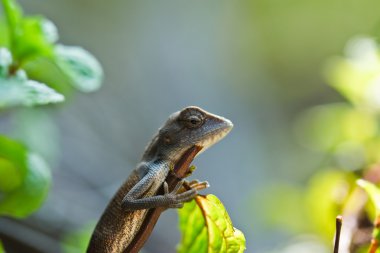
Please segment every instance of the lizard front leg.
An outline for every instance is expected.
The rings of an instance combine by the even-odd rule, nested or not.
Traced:
[[[170,193],[166,182],[163,183],[164,189],[164,195],[160,195],[148,197],[137,199],[132,198],[128,193],[124,198],[122,202],[122,207],[127,211],[132,211],[142,209],[147,209],[159,207],[170,208],[178,208],[182,207],[184,202],[187,202],[193,199],[197,194],[197,189],[192,188],[183,192],[178,193],[179,189],[183,186],[183,181],[180,181]]]
[[[121,205],[124,210],[130,211],[160,207],[164,207],[168,208],[173,207],[180,207],[183,202],[189,201],[197,195],[197,189],[189,189],[179,194],[178,191],[184,183],[181,180],[171,192],[169,192],[167,184],[165,181],[170,167],[166,164],[160,163],[152,163],[154,164],[143,165],[146,167],[141,170],[146,172],[141,179],[125,196],[122,201]],[[163,184],[164,188],[164,195],[155,195]]]

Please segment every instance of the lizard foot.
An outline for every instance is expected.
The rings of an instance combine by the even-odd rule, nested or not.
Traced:
[[[189,188],[194,189],[198,191],[205,189],[211,186],[209,184],[207,181],[203,181],[201,182],[198,180],[193,180],[189,182],[186,181],[186,179],[183,183],[183,187],[181,187],[178,191],[178,193],[181,193],[187,191]]]
[[[184,182],[187,183],[192,189],[196,189],[197,191],[205,189],[211,186],[210,185],[208,182],[209,181],[204,181],[200,182],[199,180],[193,180],[189,182]]]
[[[183,203],[186,202],[190,201],[198,194],[197,189],[192,188],[188,190],[182,191],[184,192],[179,192],[184,183],[184,180],[181,180],[170,193],[169,190],[168,183],[164,182],[164,192],[165,192],[164,196],[170,200],[169,203],[168,207],[171,208],[179,208],[183,207]]]

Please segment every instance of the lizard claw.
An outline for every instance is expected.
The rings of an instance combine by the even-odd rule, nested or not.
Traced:
[[[192,200],[196,197],[198,193],[196,189],[191,189],[182,193],[176,194],[174,194],[170,197],[172,197],[172,204],[169,206],[173,206],[176,208],[180,208],[182,207],[184,202],[188,202]]]
[[[168,194],[169,192],[169,187],[166,181],[165,181],[163,185],[164,189],[164,194]]]
[[[181,180],[182,181],[178,182],[174,189],[170,192],[169,191],[168,185],[165,181],[164,184],[164,195],[170,200],[168,206],[170,208],[181,208],[183,207],[183,203],[186,202],[191,201],[196,196],[198,192],[196,188],[192,188],[188,190],[182,191],[179,192],[185,181]]]
[[[201,182],[198,180],[193,180],[189,182],[185,181],[184,180],[183,185],[186,187],[183,187],[177,192],[182,193],[188,190],[188,188],[194,189],[198,191],[205,189],[209,187],[210,187],[210,185],[207,181],[203,181]]]
[[[208,181],[204,181],[200,182],[199,180],[195,180],[191,181],[187,184],[193,189],[195,189],[199,191],[200,190],[206,189],[206,188],[210,187],[210,183],[209,185]]]
[[[172,193],[177,193],[184,183],[184,180],[180,180],[182,181],[179,181],[173,190]]]

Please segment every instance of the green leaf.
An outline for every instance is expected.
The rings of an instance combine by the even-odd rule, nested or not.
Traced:
[[[50,58],[53,56],[53,43],[58,40],[57,30],[52,22],[42,17],[23,17],[21,8],[12,0],[2,0],[6,16],[6,19],[9,26],[10,44],[11,49],[17,68],[27,61],[34,58],[43,56]]]
[[[25,71],[18,71],[17,76],[10,78],[0,78],[0,109],[2,108],[19,105],[30,106],[42,104],[55,103],[60,102],[64,100],[64,96],[58,93],[54,90],[42,83],[35,81],[26,79]]]
[[[23,66],[23,68],[28,74],[28,78],[34,80],[41,82],[46,84],[53,89],[67,97],[74,92],[74,88],[71,84],[71,80],[61,69],[57,64],[54,59],[49,59],[44,57],[40,57],[28,62],[28,63]]]
[[[34,58],[43,56],[49,58],[53,57],[53,44],[57,39],[57,30],[52,22],[41,17],[29,17],[23,19],[22,22],[20,32],[13,39],[12,50],[15,60],[22,64],[26,61]]]
[[[17,5],[15,1],[11,0],[2,0],[2,5],[3,3],[4,10],[6,17],[7,22],[10,28],[11,37],[12,36],[13,36],[19,32],[19,25],[21,21],[22,17],[22,13],[21,8]]]
[[[183,208],[179,210],[179,218],[180,228],[182,235],[182,239],[178,249],[179,253],[226,252],[244,252],[245,248],[245,238],[242,232],[232,226],[232,223],[223,205],[217,197],[213,195],[202,196],[198,195],[195,200],[185,204]]]
[[[3,16],[0,16],[0,47],[8,47],[9,49],[9,32],[9,27]]]
[[[87,51],[80,47],[57,45],[55,49],[56,61],[58,65],[62,70],[71,80],[73,86],[81,91],[85,92],[89,92],[97,90],[101,85],[103,78],[103,71],[99,62]]]
[[[4,136],[0,136],[0,215],[7,215],[15,217],[24,217],[30,214],[39,208],[45,198],[50,185],[50,171],[42,159],[34,154],[30,154],[23,145]]]
[[[355,185],[355,178],[353,174],[345,172],[344,171],[332,168],[324,169],[320,168],[320,170],[309,180],[307,189],[304,190],[305,198],[305,208],[309,217],[306,221],[308,229],[313,229],[313,232],[318,234],[327,241],[329,242],[335,233],[335,223],[330,221],[334,220],[349,198],[354,185]]]
[[[380,100],[379,96],[380,86],[380,61],[379,46],[373,38],[364,37],[360,37],[350,40],[346,48],[346,56],[333,59],[330,61],[326,69],[326,75],[328,83],[355,105],[364,106],[375,111],[380,109]]]
[[[81,253],[86,252],[90,239],[96,224],[94,223],[88,223],[90,224],[86,224],[82,229],[76,230],[64,235],[62,242],[62,246],[63,250],[64,253]]]
[[[305,209],[304,188],[295,184],[292,184],[279,181],[267,184],[255,189],[249,202],[250,204],[250,211],[261,218],[256,225],[270,229],[276,229],[281,228],[291,233],[301,233],[306,231],[310,227],[305,221],[307,218],[307,213]],[[261,203],[258,206],[257,203]]]
[[[0,241],[0,253],[5,253],[5,251],[2,244],[1,239]]]
[[[18,218],[26,217],[35,211],[41,206],[45,199],[49,190],[51,182],[51,178],[50,171],[45,162],[36,154],[27,153],[26,155],[25,164],[27,171],[22,183],[19,187],[11,191],[2,193],[0,200],[0,215],[6,215]]]
[[[372,183],[362,179],[358,179],[357,182],[357,184],[365,190],[369,196],[371,200],[375,206],[376,212],[377,213],[376,216],[379,216],[380,214],[380,190],[377,186]]]
[[[317,106],[302,113],[296,123],[295,128],[296,134],[301,144],[314,150],[329,151],[336,148],[341,144],[347,142],[362,143],[374,137],[377,133],[377,122],[374,115],[365,110],[355,108],[347,104],[339,103],[320,106]]]
[[[26,160],[27,153],[25,147],[19,143],[12,140],[4,136],[0,136],[0,192],[5,193],[9,192],[21,186],[24,179],[27,173],[27,169]],[[0,196],[0,202],[1,200],[1,194]]]
[[[21,175],[21,171],[16,167],[14,163],[7,159],[0,157],[0,191],[3,192],[9,192],[18,187],[22,184],[23,176]]]
[[[6,77],[8,74],[10,65],[12,64],[12,56],[10,51],[6,48],[1,47],[0,50],[0,78],[2,77]]]

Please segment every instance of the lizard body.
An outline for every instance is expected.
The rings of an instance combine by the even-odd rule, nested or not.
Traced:
[[[106,208],[94,231],[86,253],[120,253],[125,251],[140,229],[149,210],[158,207],[164,208],[181,207],[183,203],[192,200],[196,195],[198,191],[194,188],[177,193],[182,185],[182,180],[170,193],[166,181],[171,169],[176,166],[191,147],[197,146],[201,147],[203,151],[224,137],[231,129],[233,125],[230,121],[222,117],[207,112],[197,107],[191,106],[172,114],[147,146],[140,162],[114,196]],[[164,188],[164,194],[157,193]]]

